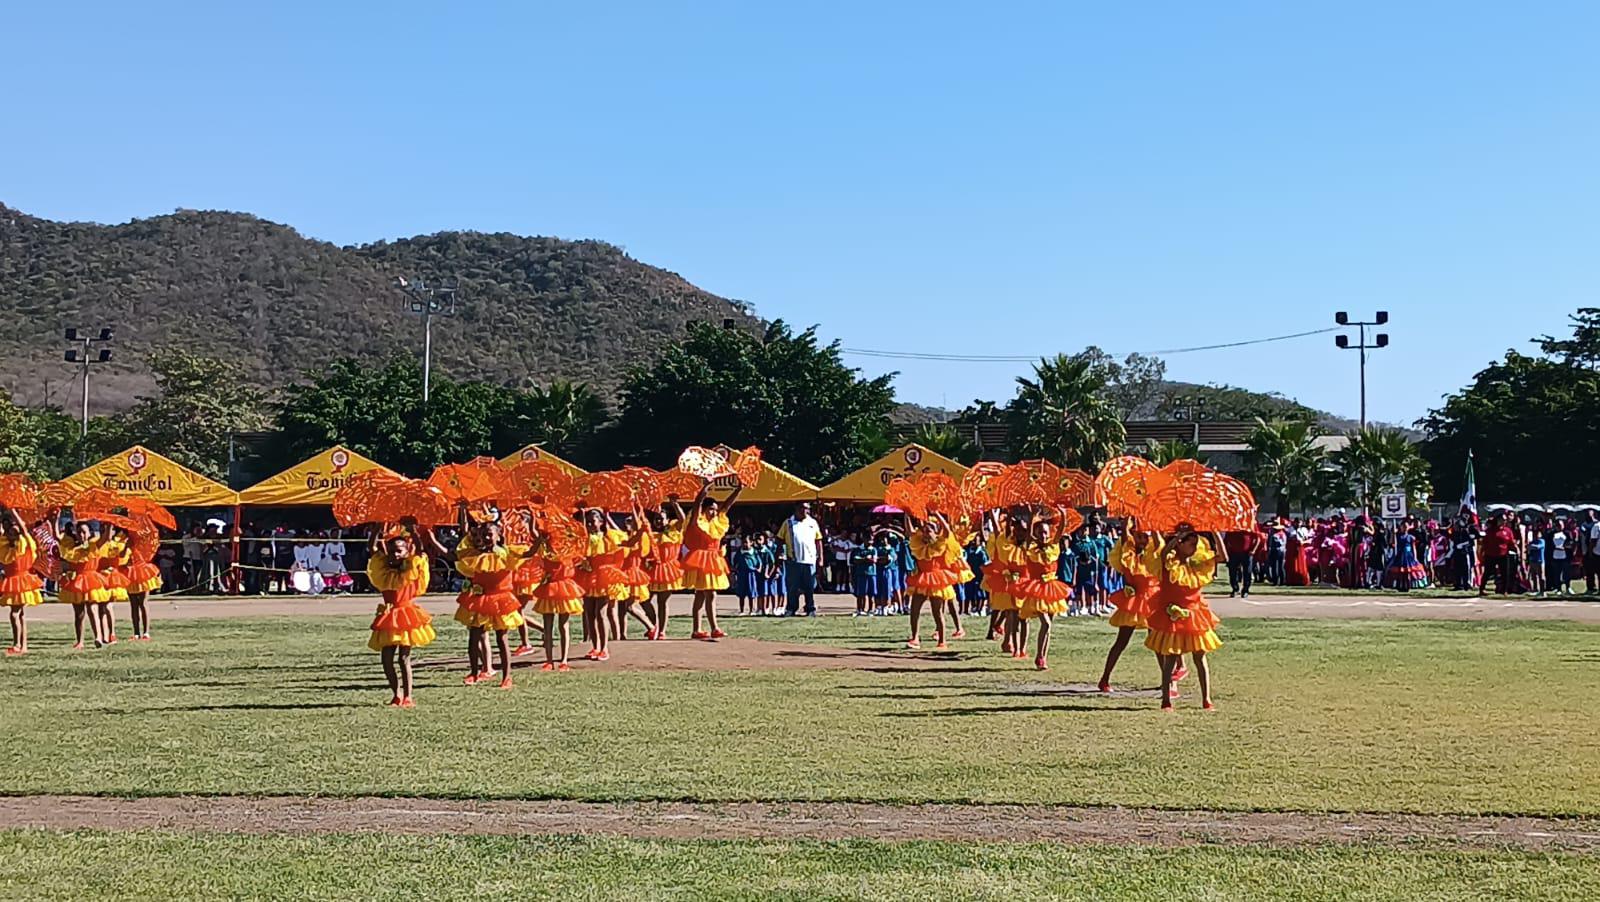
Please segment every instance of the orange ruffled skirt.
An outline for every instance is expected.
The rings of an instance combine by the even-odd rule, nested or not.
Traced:
[[[684,590],[684,569],[679,559],[681,546],[675,545],[661,545],[656,552],[654,565],[650,571],[649,591],[656,593],[670,593]]]
[[[524,606],[536,597],[536,590],[544,577],[544,566],[542,561],[535,559],[531,559],[522,564],[514,571],[513,582],[513,591]]]
[[[84,571],[73,574],[61,584],[58,596],[59,602],[77,605],[104,603],[110,601],[111,596],[100,573],[92,571]]]
[[[602,564],[586,574],[580,576],[586,597],[605,600],[612,603],[628,600],[632,592],[626,574],[621,568],[613,564]]]
[[[906,584],[907,590],[912,594],[936,601],[949,601],[955,599],[954,587],[957,580],[957,574],[938,566],[919,567],[907,579]]]
[[[991,611],[1008,611],[1017,610],[1018,604],[1012,591],[1014,572],[997,568],[985,572],[981,585],[989,596],[989,607]]]
[[[521,603],[513,592],[505,591],[486,593],[468,590],[458,597],[458,607],[453,619],[471,628],[481,628],[499,631],[510,630],[522,625],[525,621],[520,612]]]
[[[14,576],[0,579],[0,606],[15,607],[24,607],[37,605],[43,602],[42,586],[44,582],[35,574],[25,571]]]
[[[389,606],[375,618],[372,624],[368,647],[376,652],[391,646],[418,648],[428,645],[436,638],[435,630],[431,625],[432,617],[430,613],[415,603],[408,603]]]
[[[163,584],[161,572],[158,566],[151,562],[138,562],[130,565],[127,569],[127,577],[128,583],[126,591],[130,595],[146,595],[160,589]]]
[[[1059,580],[1055,579],[1046,580],[1039,577],[1025,577],[1014,584],[1013,591],[1018,601],[1018,607],[1023,617],[1052,616],[1066,612],[1072,593],[1071,588]]]
[[[682,585],[684,589],[694,591],[724,591],[730,587],[729,568],[727,562],[718,551],[706,549],[691,552],[682,563],[683,576]]]
[[[623,569],[625,580],[629,592],[627,600],[637,603],[650,600],[651,595],[651,588],[652,578],[650,572],[644,569],[641,562],[635,561]]]
[[[1156,587],[1146,584],[1141,586],[1136,579],[1131,579],[1122,589],[1112,595],[1111,600],[1116,609],[1108,621],[1111,627],[1143,629],[1148,627],[1148,618],[1156,593]]]
[[[1158,595],[1147,617],[1148,631],[1145,646],[1159,655],[1177,655],[1196,652],[1212,652],[1223,646],[1215,631],[1220,621],[1203,600],[1192,600],[1183,608],[1191,614],[1188,618],[1173,619]]]
[[[574,615],[581,614],[584,589],[576,580],[567,578],[549,580],[535,590],[533,610],[540,615]]]

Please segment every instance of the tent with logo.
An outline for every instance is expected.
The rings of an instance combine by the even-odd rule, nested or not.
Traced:
[[[258,506],[331,506],[335,495],[350,476],[373,470],[381,470],[392,473],[388,468],[342,446],[335,446],[239,492],[240,504]]]
[[[587,471],[554,454],[536,445],[531,444],[500,459],[500,463],[512,467],[524,462],[539,460],[547,461],[560,467],[567,475],[575,477],[585,475]]]
[[[238,493],[224,485],[140,445],[136,445],[120,453],[106,458],[62,480],[61,484],[75,491],[96,488],[108,489],[127,496],[143,498],[171,507],[212,507],[235,506],[239,501]]]
[[[815,500],[819,490],[817,486],[763,459],[761,477],[757,485],[741,492],[739,503],[791,503],[804,500]],[[713,485],[719,488],[732,489],[737,483],[736,477],[728,476],[717,480]]]
[[[878,504],[883,502],[885,489],[894,478],[922,472],[942,472],[959,481],[963,478],[968,468],[953,460],[915,443],[901,447],[868,465],[821,488],[818,492],[820,500],[829,501]]]

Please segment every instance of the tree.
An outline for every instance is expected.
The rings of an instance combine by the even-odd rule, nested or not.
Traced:
[[[1034,378],[1018,377],[1018,393],[1008,407],[1013,450],[1022,458],[1043,458],[1062,465],[1093,471],[1122,450],[1126,435],[1116,407],[1103,395],[1108,375],[1103,367],[1091,361],[1057,354],[1034,365]]]
[[[100,438],[120,447],[138,442],[200,473],[223,480],[227,477],[230,437],[240,432],[259,432],[269,425],[271,418],[267,394],[234,362],[173,349],[152,352],[147,360],[157,387],[157,394],[143,397],[127,412],[110,420],[108,433]]]
[[[58,410],[27,408],[16,405],[7,393],[0,391],[0,473],[21,472],[37,480],[58,479],[77,470],[80,458],[79,423]]]
[[[631,370],[622,385],[619,416],[605,437],[613,458],[659,466],[670,464],[685,446],[724,443],[735,446],[759,445],[770,459],[813,481],[829,481],[871,461],[864,451],[893,408],[892,374],[868,380],[843,363],[838,343],[820,345],[814,327],[797,333],[781,320],[771,323],[761,335],[693,323],[686,338],[665,349],[656,364]]]
[[[1161,387],[1154,405],[1155,415],[1162,419],[1248,420],[1257,418],[1270,419],[1304,419],[1313,421],[1318,417],[1316,411],[1273,393],[1259,393],[1224,385],[1200,385],[1180,383],[1167,383]]]
[[[1178,460],[1195,460],[1205,462],[1196,443],[1183,439],[1159,440],[1148,440],[1138,453],[1161,467]]]
[[[1600,359],[1600,334],[1596,330],[1598,312],[1586,307],[1573,317],[1573,336],[1569,339],[1542,338],[1538,343],[1547,356],[1532,356],[1508,350],[1503,359],[1479,371],[1468,386],[1448,396],[1418,424],[1427,432],[1422,449],[1437,477],[1441,497],[1459,498],[1467,452],[1473,453],[1479,498],[1487,500],[1527,501],[1600,497],[1600,470],[1586,463],[1600,458],[1600,374],[1594,367]]]
[[[587,445],[609,417],[605,404],[587,385],[558,379],[544,387],[534,386],[513,396],[508,418],[498,426],[494,442],[497,447],[520,448],[534,443],[566,454]]]
[[[1248,480],[1259,490],[1268,489],[1275,500],[1275,512],[1284,515],[1327,501],[1332,492],[1330,463],[1327,451],[1317,443],[1318,433],[1314,425],[1304,420],[1267,420],[1257,417],[1255,426],[1245,439],[1249,449],[1245,455]]]
[[[1105,374],[1106,382],[1101,394],[1116,407],[1125,420],[1149,416],[1165,382],[1166,366],[1160,358],[1134,353],[1128,355],[1120,362],[1098,347],[1092,345],[1071,357],[1085,361]]]
[[[1333,459],[1345,484],[1364,509],[1374,510],[1373,497],[1386,491],[1403,490],[1408,496],[1408,505],[1422,507],[1431,491],[1428,465],[1410,439],[1401,430],[1390,427],[1369,427],[1351,432],[1346,446],[1333,454]]]
[[[967,466],[977,462],[980,455],[979,449],[965,438],[959,431],[947,425],[933,424],[923,424],[910,437],[910,441]]]

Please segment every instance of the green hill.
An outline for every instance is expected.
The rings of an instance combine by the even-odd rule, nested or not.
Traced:
[[[615,387],[625,367],[681,335],[690,320],[756,322],[746,305],[704,292],[673,273],[643,264],[606,242],[463,232],[452,232],[346,248],[304,237],[291,228],[244,214],[185,210],[117,225],[58,222],[37,218],[0,205],[0,386],[25,403],[49,398],[59,404],[77,396],[71,367],[62,362],[64,328],[115,328],[114,362],[97,370],[93,398],[97,409],[121,408],[152,387],[143,360],[150,349],[168,345],[238,360],[266,384],[282,384],[336,356],[421,352],[421,322],[405,311],[395,277],[459,280],[460,314],[435,322],[435,368],[449,376],[515,384],[559,376],[591,382],[604,393]]]

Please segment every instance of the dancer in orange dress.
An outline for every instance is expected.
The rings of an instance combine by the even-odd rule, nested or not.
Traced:
[[[639,621],[646,629],[645,640],[656,639],[657,627],[652,618],[649,603],[652,593],[651,587],[652,577],[646,562],[653,552],[651,529],[642,509],[637,507],[626,526],[627,537],[623,544],[624,558],[622,568],[628,593],[626,598],[618,603],[620,638],[626,640],[627,622],[629,617]]]
[[[589,508],[584,513],[585,528],[588,535],[588,547],[584,562],[580,567],[580,581],[584,588],[585,637],[592,645],[584,657],[595,660],[609,660],[609,640],[620,635],[616,604],[629,597],[630,592],[622,566],[626,553],[623,547],[628,537],[627,533],[617,528],[605,511]]]
[[[1124,523],[1123,532],[1110,554],[1110,564],[1124,579],[1124,586],[1111,599],[1116,608],[1108,623],[1119,630],[1107,657],[1103,674],[1098,687],[1100,692],[1109,693],[1113,670],[1136,630],[1148,628],[1147,620],[1160,584],[1164,544],[1158,534],[1133,530],[1131,519]]]
[[[1010,522],[1005,512],[996,510],[988,513],[980,525],[991,564],[985,569],[983,587],[989,598],[990,617],[987,639],[1001,638],[1002,652],[1011,653],[1012,629],[1009,620],[1016,610],[1016,601],[1011,592],[1012,583],[1020,573],[1023,562],[1019,551],[1010,539]]]
[[[1148,632],[1145,645],[1160,657],[1162,674],[1161,703],[1163,709],[1172,710],[1171,692],[1175,673],[1184,654],[1191,654],[1200,686],[1202,707],[1208,711],[1214,707],[1211,697],[1207,654],[1222,646],[1214,630],[1220,622],[1204,600],[1202,589],[1214,579],[1216,566],[1214,548],[1221,547],[1220,539],[1214,535],[1210,544],[1186,524],[1180,524],[1162,554],[1160,584],[1147,618]]]
[[[528,607],[536,599],[536,590],[543,580],[543,560],[538,554],[530,554],[516,569],[513,576],[513,590],[520,603],[519,613],[523,614],[523,622],[518,627],[519,644],[512,652],[513,657],[520,657],[531,653],[533,649],[529,643],[530,635],[530,626],[537,628],[537,624],[531,624],[527,614]]]
[[[688,553],[682,562],[684,588],[694,592],[692,612],[692,638],[702,640],[723,638],[726,634],[718,628],[715,610],[716,593],[727,590],[730,584],[728,564],[720,543],[730,527],[727,512],[736,502],[743,488],[736,488],[722,505],[709,494],[711,487],[708,482],[700,491],[695,501],[695,515],[686,525],[684,539]],[[701,630],[703,614],[710,631]]]
[[[41,604],[43,581],[32,570],[39,553],[38,546],[21,517],[14,509],[0,507],[0,605],[4,605],[9,611],[13,642],[5,651],[6,657],[26,654],[28,650],[28,636],[25,616],[26,608]]]
[[[106,600],[96,605],[93,613],[100,619],[101,633],[106,644],[112,644],[118,641],[115,631],[113,603],[129,601],[127,570],[124,566],[128,551],[128,533],[119,526],[103,523],[96,562],[96,567],[106,591]]]
[[[946,604],[948,618],[951,625],[951,639],[963,639],[966,635],[960,619],[960,592],[976,577],[968,562],[965,549],[976,534],[967,521],[963,520],[950,525],[952,536],[954,541],[953,556],[947,558],[945,562],[946,569],[955,574],[956,581],[953,596]]]
[[[126,590],[130,607],[132,638],[137,641],[150,641],[150,623],[147,602],[148,595],[159,590],[163,584],[162,574],[154,559],[158,543],[154,542],[146,545],[141,542],[130,542],[123,555],[120,568],[126,582]]]
[[[652,514],[654,533],[651,554],[649,558],[651,583],[650,588],[656,600],[653,616],[656,623],[655,639],[662,640],[666,638],[669,616],[668,602],[671,595],[684,589],[684,571],[681,561],[685,528],[685,513],[675,498],[662,504],[662,512]]]
[[[372,624],[368,647],[381,653],[384,672],[393,696],[387,705],[408,708],[414,707],[411,652],[432,642],[435,637],[431,614],[415,602],[429,586],[430,572],[427,555],[422,553],[416,535],[409,529],[374,526],[369,541],[368,576],[374,588],[383,594]]]
[[[431,541],[434,553],[447,558],[453,557],[457,571],[470,581],[459,597],[455,619],[468,627],[469,674],[463,682],[470,685],[491,679],[495,672],[489,660],[488,633],[493,630],[500,664],[500,688],[509,690],[513,686],[510,671],[510,648],[506,633],[522,623],[521,604],[513,590],[514,573],[526,556],[526,550],[512,549],[504,544],[502,528],[499,523],[491,521],[475,524],[453,553],[442,548],[437,541]],[[431,540],[432,533],[423,533],[424,540]]]
[[[1061,551],[1059,538],[1054,534],[1051,520],[1041,517],[1034,521],[1028,543],[1023,547],[1024,572],[1011,588],[1018,602],[1018,621],[1037,619],[1039,624],[1035,662],[1036,670],[1047,670],[1053,618],[1067,610],[1072,593],[1072,589],[1059,579],[1058,568]],[[1025,656],[1025,646],[1020,642],[1013,656]]]
[[[104,646],[101,618],[91,612],[90,607],[108,602],[110,595],[98,570],[100,546],[89,521],[75,520],[67,533],[62,533],[53,519],[51,528],[57,542],[63,570],[58,589],[58,601],[73,606],[75,641],[72,649],[79,650],[84,647],[84,622],[88,620],[96,649]]]
[[[565,558],[556,554],[548,537],[531,528],[535,537],[535,547],[543,557],[544,580],[535,592],[534,611],[543,618],[543,643],[546,660],[540,670],[566,672],[571,670],[568,662],[570,643],[570,617],[584,611],[584,590],[578,579],[578,558]],[[559,661],[554,654],[555,634],[559,627]]]
[[[957,573],[949,569],[952,551],[957,555],[962,551],[953,537],[947,520],[940,514],[930,513],[911,534],[910,547],[916,569],[907,577],[907,590],[910,595],[910,635],[905,647],[912,649],[920,648],[919,626],[922,608],[925,603],[931,607],[936,633],[936,649],[948,649],[945,634],[945,602],[954,600]]]

